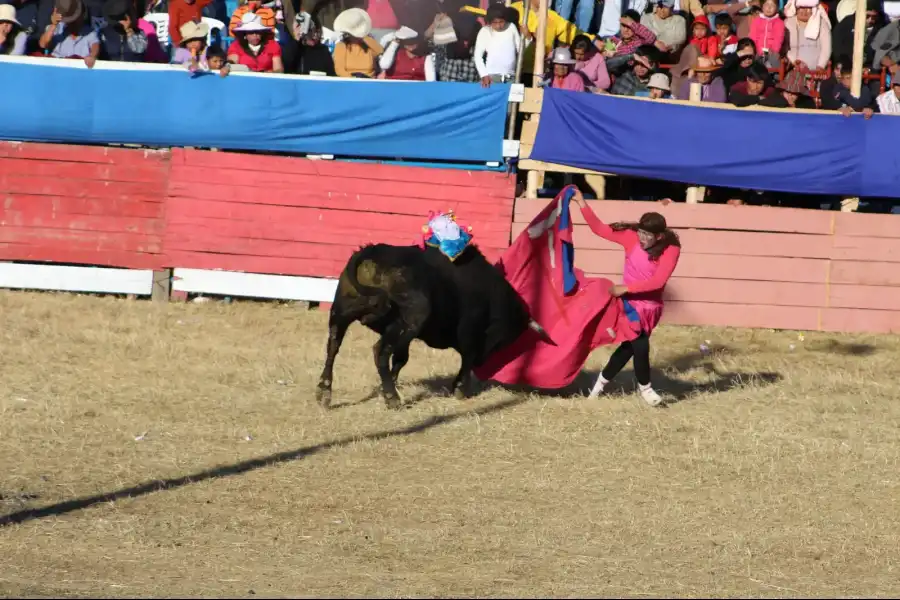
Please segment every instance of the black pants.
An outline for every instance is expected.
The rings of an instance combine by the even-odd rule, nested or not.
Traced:
[[[603,379],[610,381],[626,366],[629,360],[634,359],[634,370],[636,378],[639,384],[644,385],[650,384],[649,337],[646,333],[642,332],[639,337],[632,341],[623,343],[614,351],[602,373]]]

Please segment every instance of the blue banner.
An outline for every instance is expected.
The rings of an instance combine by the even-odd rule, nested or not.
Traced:
[[[373,80],[319,79],[234,73],[224,78],[212,73],[194,77],[181,67],[117,66],[122,63],[100,63],[88,70],[81,61],[44,59],[0,61],[1,78],[20,92],[0,94],[0,139],[7,140],[81,144],[130,143],[164,147],[191,146],[359,157],[479,163],[501,161],[510,84],[494,85],[487,89],[475,84],[446,82],[397,82]]]
[[[616,174],[702,185],[824,195],[900,198],[900,154],[895,149],[900,137],[900,117],[876,114],[868,121],[859,114],[845,117],[829,112],[815,113],[712,108],[548,89],[544,93],[540,120],[531,159]]]

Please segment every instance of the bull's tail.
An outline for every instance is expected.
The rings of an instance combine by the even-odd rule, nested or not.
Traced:
[[[369,245],[364,247],[352,255],[346,269],[348,281],[360,296],[366,297],[372,299],[372,307],[373,313],[369,315],[367,319],[376,320],[386,315],[390,309],[390,297],[386,290],[381,288],[364,284],[359,281],[358,276],[358,270],[360,266],[365,260],[370,259],[375,250],[374,246]]]

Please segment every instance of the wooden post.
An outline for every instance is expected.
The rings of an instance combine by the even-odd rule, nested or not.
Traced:
[[[154,302],[168,302],[171,293],[172,269],[164,269],[162,270],[153,271],[153,278],[151,292],[151,300]]]
[[[549,7],[548,0],[540,0],[540,4],[538,12],[538,26],[534,36],[535,52],[535,61],[533,71],[533,86],[537,87],[543,77],[545,58],[547,19]],[[542,174],[534,170],[530,170],[527,175],[526,198],[537,198],[537,192],[539,188],[540,182],[543,179]],[[524,22],[527,29],[528,23],[527,18]],[[531,0],[522,0],[527,4]]]
[[[705,196],[705,187],[701,186],[689,186],[686,191],[686,203],[691,204],[702,202]],[[701,103],[702,85],[696,82],[692,82],[690,86],[690,94],[689,99],[690,103]]]
[[[856,0],[856,9],[854,25],[854,42],[852,62],[852,69],[851,94],[856,97],[860,97],[863,81],[863,64],[865,45],[866,23],[866,12],[867,4],[866,0]],[[854,212],[858,209],[859,203],[859,197],[851,197],[842,199],[841,206],[841,212]]]
[[[521,36],[518,52],[514,82],[514,84],[520,83],[524,60],[525,46],[525,36]],[[516,120],[518,112],[518,103],[514,103],[511,108],[508,122],[507,139],[513,139]],[[530,2],[527,0],[523,0],[523,21],[527,27],[530,9]],[[511,4],[511,0],[506,0],[506,5],[508,8]]]

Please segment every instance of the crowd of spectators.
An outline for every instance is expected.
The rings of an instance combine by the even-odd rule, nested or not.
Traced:
[[[229,14],[216,13],[217,0],[135,0],[0,0],[0,54],[49,56],[82,59],[90,68],[98,60],[172,63],[196,72],[216,72],[223,76],[234,70],[328,76],[481,83],[484,87],[513,80],[520,63],[522,81],[531,86],[540,0],[490,1],[484,10],[479,0],[354,0],[363,6],[346,6],[350,0],[320,0],[313,6],[304,6],[308,0],[244,0]],[[694,83],[700,84],[701,100],[740,106],[836,110],[847,114],[900,113],[900,0],[869,0],[867,7],[864,64],[868,77],[859,96],[851,94],[851,56],[853,48],[856,0],[732,0],[730,0],[552,0],[547,19],[544,75],[536,85],[578,92],[688,100]],[[160,40],[153,24],[144,16],[161,8],[168,13],[168,39]],[[227,24],[223,43],[210,41],[210,29],[201,17],[214,15]]]

